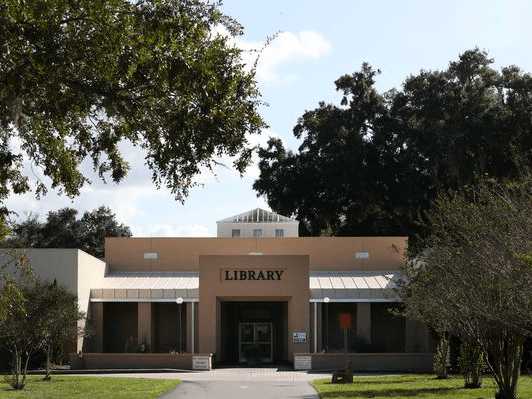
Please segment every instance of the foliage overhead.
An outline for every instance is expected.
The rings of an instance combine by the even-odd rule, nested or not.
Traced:
[[[131,237],[131,232],[129,227],[118,222],[115,215],[109,208],[102,206],[94,210],[85,212],[81,218],[77,219],[78,211],[72,208],[64,208],[57,211],[50,211],[45,222],[40,222],[36,216],[31,216],[23,222],[13,224],[11,235],[0,243],[3,247],[20,248],[75,248],[80,249],[100,259],[104,259],[104,249],[105,237]]]
[[[45,194],[47,186],[44,182],[32,183],[22,165],[24,156],[51,181],[51,187],[74,197],[88,180],[79,165],[88,158],[100,177],[118,182],[127,174],[128,164],[121,151],[121,142],[130,142],[146,152],[145,160],[156,186],[165,185],[180,201],[185,197],[201,167],[212,168],[215,157],[225,154],[235,158],[234,165],[240,173],[250,161],[251,150],[245,135],[258,133],[264,124],[257,111],[261,103],[253,68],[247,68],[242,61],[241,52],[232,42],[233,37],[242,34],[242,26],[221,13],[219,4],[197,0],[79,0],[27,1],[5,0],[0,5],[0,175],[0,201],[4,202],[11,193],[23,193],[33,189],[37,195]],[[221,25],[230,35],[216,34]]]
[[[515,399],[525,339],[532,336],[532,262],[530,256],[532,252],[532,180],[522,182],[505,184],[483,181],[477,186],[465,188],[459,192],[438,196],[428,218],[430,234],[423,242],[426,251],[411,257],[404,269],[405,281],[401,290],[407,317],[417,319],[440,331],[445,331],[455,334],[467,342],[479,345],[482,351],[487,354],[486,360],[499,389],[497,397],[501,399]]]
[[[377,90],[375,83],[379,71],[364,63],[359,72],[340,77],[334,84],[343,95],[340,105],[321,103],[316,109],[304,112],[294,129],[294,136],[302,141],[297,153],[287,150],[281,140],[273,138],[260,151],[260,176],[253,186],[259,195],[265,195],[272,209],[281,213],[296,216],[305,235],[331,234],[336,235],[404,235],[425,234],[418,221],[439,192],[470,184],[487,175],[496,178],[514,178],[526,173],[532,164],[532,77],[513,65],[498,71],[492,67],[493,61],[485,52],[475,49],[464,52],[443,71],[422,71],[407,78],[400,90],[392,90],[382,93]]]

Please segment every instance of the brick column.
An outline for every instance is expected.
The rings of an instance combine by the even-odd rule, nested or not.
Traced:
[[[138,302],[138,344],[147,344],[147,350],[151,352],[152,346],[151,333],[152,327],[151,329],[152,309],[152,304],[148,302]]]
[[[357,317],[356,330],[356,334],[358,337],[364,339],[369,345],[371,342],[371,303],[357,303],[357,311],[356,313]]]

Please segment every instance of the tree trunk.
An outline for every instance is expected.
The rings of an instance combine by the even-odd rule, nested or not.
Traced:
[[[463,340],[460,353],[460,368],[464,378],[464,387],[468,389],[474,389],[482,387],[482,373],[484,366],[484,349],[477,343]]]
[[[51,379],[51,346],[49,343],[46,348],[46,362],[45,375],[43,379],[45,381],[50,381]]]
[[[26,357],[25,361],[24,366],[22,377],[22,388],[24,388],[26,379],[28,366],[30,358],[30,352],[26,352]]]
[[[11,387],[16,390],[20,390],[24,388],[24,379],[22,379],[22,355],[18,348],[15,348],[14,357],[14,361],[12,377],[10,383]]]
[[[517,399],[517,388],[520,375],[520,370],[523,351],[524,337],[512,335],[508,331],[504,331],[497,339],[490,340],[487,347],[489,355],[488,361],[498,388],[496,395],[496,399]]]
[[[447,333],[441,333],[440,337],[434,357],[434,370],[438,379],[447,379],[448,377],[447,363],[449,354],[449,339]]]

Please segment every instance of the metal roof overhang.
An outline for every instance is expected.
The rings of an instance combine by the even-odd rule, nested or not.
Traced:
[[[396,290],[398,281],[401,277],[400,272],[396,271],[326,271],[322,272],[310,272],[310,288],[311,294],[310,302],[397,302],[401,301]]]
[[[101,288],[91,289],[91,302],[175,302],[180,298],[185,302],[199,302],[199,272],[115,272],[106,276]],[[309,283],[310,289],[310,302],[396,302],[401,301],[396,290],[398,280],[402,277],[398,271],[389,272],[383,271],[321,271],[310,273]]]
[[[185,302],[197,302],[199,299],[199,272],[115,272],[105,276],[101,288],[91,289],[91,296],[90,300],[93,302],[175,302],[180,298]]]

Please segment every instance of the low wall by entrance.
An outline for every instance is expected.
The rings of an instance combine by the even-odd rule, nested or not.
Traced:
[[[390,372],[431,372],[433,367],[433,353],[348,353],[347,356],[352,365],[353,371]],[[346,355],[342,353],[313,353],[301,354],[294,354],[294,367],[297,369],[326,370],[334,370],[344,368],[346,363]]]
[[[181,354],[159,353],[85,353],[81,354],[70,354],[71,368],[75,370],[92,369],[159,369],[210,370],[212,367],[212,354],[195,354],[189,353]]]

